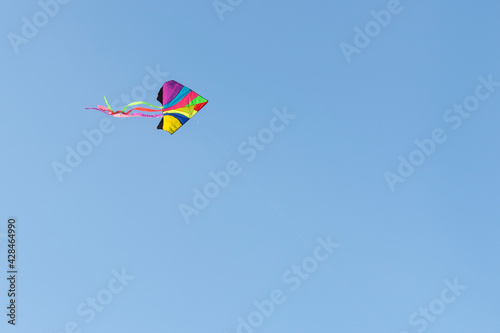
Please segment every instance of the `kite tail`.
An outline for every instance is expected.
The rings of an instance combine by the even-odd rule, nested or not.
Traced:
[[[157,114],[153,115],[137,112],[132,113],[132,111],[137,111],[135,110],[146,112],[161,112],[162,108],[143,101],[138,101],[127,104],[121,111],[113,111],[108,102],[105,96],[104,97],[107,106],[98,105],[98,108],[85,108],[88,109],[92,109],[97,110],[112,116],[119,117],[144,117],[151,118],[162,117],[162,114]],[[127,108],[136,105],[147,105],[153,108],[137,107],[132,108],[127,111],[126,112]]]

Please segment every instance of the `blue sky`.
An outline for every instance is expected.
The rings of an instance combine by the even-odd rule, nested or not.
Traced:
[[[134,2],[68,1],[14,2],[0,13],[2,61],[0,65],[3,108],[0,147],[3,156],[0,198],[3,226],[0,230],[1,268],[7,277],[7,220],[14,215],[17,226],[16,326],[7,323],[8,280],[1,282],[2,332],[194,332],[215,333],[308,332],[327,333],[500,332],[498,279],[499,187],[500,56],[497,2],[400,0],[370,0],[309,2],[224,0],[217,2],[197,0]],[[203,110],[173,135],[156,129],[158,119],[114,118],[86,108],[104,104],[103,96],[123,107],[127,94],[154,103],[162,83],[173,78],[210,100]]]

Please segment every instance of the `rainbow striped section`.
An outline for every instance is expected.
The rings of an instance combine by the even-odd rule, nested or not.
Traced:
[[[205,106],[208,101],[195,92],[179,83],[173,80],[164,83],[158,94],[157,100],[163,105],[162,110],[164,116],[156,128],[164,130],[172,134],[176,131],[183,125],[193,116]]]

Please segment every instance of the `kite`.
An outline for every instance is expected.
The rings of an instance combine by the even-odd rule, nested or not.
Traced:
[[[163,83],[158,93],[157,99],[163,106],[157,106],[141,101],[133,102],[127,105],[120,111],[113,111],[110,106],[105,96],[104,98],[107,106],[100,105],[96,108],[85,108],[88,109],[94,109],[115,117],[138,117],[155,118],[162,117],[162,118],[156,129],[164,130],[172,134],[176,131],[205,106],[208,101],[192,90],[173,80]],[[135,106],[137,105],[146,105],[150,108]],[[162,112],[156,114],[153,112]]]

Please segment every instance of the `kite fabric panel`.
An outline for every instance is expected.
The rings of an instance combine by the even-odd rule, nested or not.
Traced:
[[[163,117],[157,127],[159,129],[164,130],[172,134],[175,132],[207,104],[208,100],[202,97],[198,94],[187,87],[173,80],[164,83],[158,94],[157,99],[163,106],[157,106],[141,101],[133,102],[127,105],[120,111],[113,111],[110,106],[105,96],[104,98],[107,106],[100,105],[96,108],[86,108],[97,110],[115,117],[145,117],[150,118]],[[133,107],[137,105],[146,105],[150,108],[142,107]],[[161,112],[161,113],[152,114],[150,113]],[[141,112],[149,112],[150,114],[143,113]]]
[[[205,106],[208,101],[195,92],[179,83],[173,80],[164,83],[158,94],[157,100],[163,105],[162,111],[163,117],[157,127],[158,129],[162,129],[172,134],[189,120],[193,116]]]

